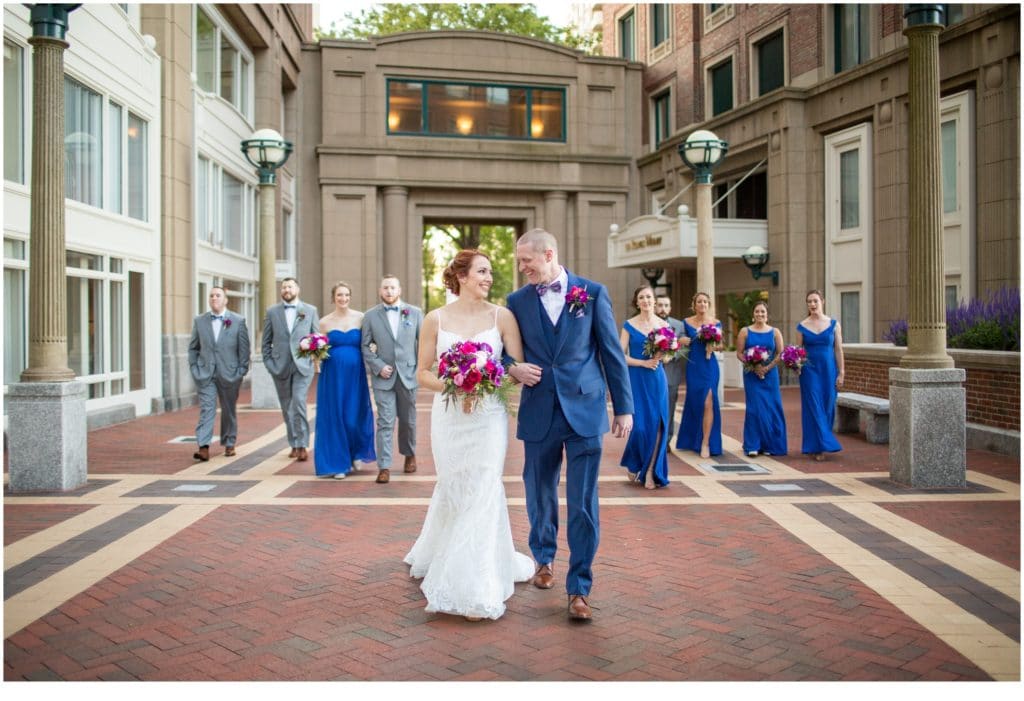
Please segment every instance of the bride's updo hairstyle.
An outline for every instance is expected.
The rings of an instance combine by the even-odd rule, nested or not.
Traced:
[[[456,255],[443,272],[442,277],[444,286],[453,294],[458,295],[460,291],[460,287],[459,278],[468,276],[471,264],[473,259],[478,256],[482,256],[490,262],[490,257],[476,249],[463,249]]]

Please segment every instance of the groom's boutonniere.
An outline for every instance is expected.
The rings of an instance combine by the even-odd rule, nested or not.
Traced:
[[[584,316],[585,310],[587,305],[590,301],[590,297],[585,287],[576,286],[572,286],[566,295],[565,300],[569,307],[569,311],[577,318]]]
[[[230,318],[225,318],[223,321],[223,328],[227,328],[231,326],[232,322]]]
[[[305,319],[306,318],[306,314],[305,313],[300,311],[297,315],[297,320],[301,321]]]
[[[401,309],[400,313],[404,326],[411,326],[411,322],[409,318],[410,316],[410,309],[407,307]]]

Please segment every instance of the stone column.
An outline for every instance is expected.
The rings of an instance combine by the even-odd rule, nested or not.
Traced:
[[[953,369],[953,361],[946,351],[942,222],[938,36],[943,27],[943,5],[905,5],[909,51],[909,284],[908,350],[898,368],[890,368],[890,479],[917,488],[963,488],[966,484],[966,421],[965,370]]]
[[[568,194],[564,191],[549,191],[544,193],[544,228],[553,235],[558,243],[559,257],[562,262],[569,260],[571,253],[568,248],[567,213],[567,206]]]
[[[705,183],[699,182],[695,186],[695,204],[697,216],[697,292],[705,292],[710,296],[711,304],[711,315],[716,314],[715,269],[713,242],[712,203],[712,186],[709,182]]]
[[[274,179],[264,183],[265,178],[261,177],[259,189],[260,217],[259,223],[260,249],[260,267],[258,321],[254,336],[254,356],[251,365],[251,407],[258,409],[278,409],[280,405],[273,379],[263,364],[261,350],[263,323],[268,308],[278,301],[278,287],[276,281],[276,251],[275,228],[276,200],[277,190]]]
[[[64,52],[69,45],[65,40],[69,12],[78,5],[38,4],[30,7],[33,35],[28,41],[33,47],[33,131],[30,206],[30,252],[29,349],[28,366],[21,376],[21,382],[9,386],[8,401],[10,490],[14,492],[68,490],[81,486],[87,479],[86,385],[74,381],[75,375],[68,365],[66,330],[67,326],[64,176]]]
[[[409,189],[402,186],[388,186],[383,189],[383,242],[382,273],[390,273],[398,276],[403,289],[403,298],[416,302],[407,295],[419,287],[409,277],[411,273],[407,225]]]

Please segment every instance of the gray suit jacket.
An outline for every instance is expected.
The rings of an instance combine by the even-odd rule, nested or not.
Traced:
[[[263,326],[262,341],[262,357],[269,374],[278,377],[284,375],[292,363],[301,375],[310,376],[314,373],[313,361],[310,357],[303,358],[298,355],[298,344],[302,337],[315,332],[319,332],[319,314],[315,307],[298,300],[296,306],[296,322],[289,333],[283,302],[268,308]]]
[[[670,387],[674,386],[678,386],[682,383],[684,375],[684,368],[688,358],[687,354],[688,348],[681,346],[679,351],[673,360],[662,363],[666,377],[667,383]],[[682,321],[669,316],[666,320],[679,339],[684,335],[684,327]]]
[[[412,389],[417,388],[416,371],[419,336],[423,318],[422,310],[399,300],[399,322],[397,339],[393,333],[383,304],[378,304],[365,313],[362,322],[361,333],[362,353],[365,365],[370,369],[372,386],[376,389],[392,389],[397,378],[401,378],[402,384],[407,388]],[[379,373],[387,365],[391,365],[396,371],[387,379],[382,378]],[[370,344],[375,344],[376,352],[371,351]]]
[[[207,312],[194,318],[188,350],[188,360],[191,373],[197,384],[209,381],[214,377],[227,382],[240,382],[248,372],[250,360],[250,340],[245,318],[226,309],[218,339],[214,340],[212,312]]]

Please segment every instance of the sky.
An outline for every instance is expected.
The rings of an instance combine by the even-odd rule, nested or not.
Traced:
[[[323,2],[319,3],[319,18],[314,18],[314,26],[329,27],[332,21],[337,22],[339,27],[343,24],[344,15],[350,12],[355,13],[368,8],[377,3],[355,0],[341,0],[343,1]],[[546,15],[554,26],[563,26],[569,22],[571,2],[550,1],[531,2],[536,7],[539,15]]]

